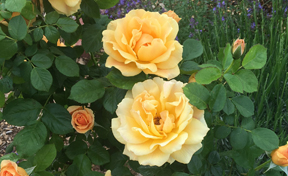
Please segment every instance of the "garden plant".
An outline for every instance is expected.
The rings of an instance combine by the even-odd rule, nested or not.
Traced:
[[[166,0],[162,1],[118,0],[1,0],[0,9],[0,109],[0,119],[14,126],[24,126],[6,149],[6,154],[0,158],[0,176],[128,176],[132,175],[155,176],[178,176],[201,175],[209,176],[236,175],[288,175],[287,112],[287,69],[288,23],[287,14],[288,2],[284,0],[261,1],[255,0],[232,1],[206,0]]]

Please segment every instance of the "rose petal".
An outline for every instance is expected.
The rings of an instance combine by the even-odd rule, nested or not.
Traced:
[[[152,140],[149,140],[145,142],[140,144],[129,144],[131,143],[126,144],[128,150],[134,153],[135,155],[140,156],[149,154],[156,150],[157,146],[155,146],[152,148],[151,149]]]
[[[185,129],[184,131],[185,131],[190,134],[189,135],[185,143],[186,144],[194,144],[201,143],[201,142],[206,135],[209,130],[209,129],[205,123],[205,125],[197,119],[193,118],[192,119]]]
[[[183,144],[185,143],[185,141],[188,137],[188,133],[184,132],[181,132],[178,137],[171,141],[166,145],[165,146],[161,146],[159,147],[162,152],[166,153],[170,153],[170,154],[181,149]]]
[[[132,62],[128,64],[125,64],[117,61],[109,56],[106,61],[106,62],[105,66],[109,68],[111,68],[113,66],[119,70],[122,74],[124,76],[134,76],[140,73],[142,70],[138,68],[135,64],[135,63]]]
[[[67,109],[67,111],[71,114],[77,110],[83,109],[82,106],[69,106]]]
[[[120,128],[121,124],[119,119],[117,118],[113,118],[111,122],[111,126],[112,132],[114,136],[120,143],[125,144],[126,144],[126,141],[122,138],[121,134],[116,130],[119,128]]]
[[[159,166],[159,167],[163,165],[168,160],[170,156],[170,154],[163,153],[161,150],[157,149],[155,151],[147,155],[139,156],[138,157],[139,164],[142,165]]]
[[[177,161],[181,163],[188,164],[191,159],[193,154],[197,151],[202,147],[202,144],[200,143],[193,145],[188,145],[184,144],[181,149],[182,150],[179,150],[171,154],[172,157]]]
[[[150,45],[146,46],[142,46],[140,47],[138,53],[136,50],[139,59],[140,61],[144,61],[148,62],[151,61],[160,56],[164,53],[165,53],[167,49],[162,40],[160,39],[153,39]],[[157,48],[157,50],[154,49]]]

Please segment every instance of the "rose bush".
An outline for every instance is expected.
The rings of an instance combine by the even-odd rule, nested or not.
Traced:
[[[177,41],[175,39],[179,29],[177,22],[172,18],[166,15],[162,15],[157,12],[147,12],[141,9],[139,10],[131,10],[124,18],[111,21],[108,25],[107,30],[103,31],[103,46],[105,51],[109,56],[106,62],[106,67],[114,67],[120,70],[124,76],[134,76],[138,74],[142,71],[146,74],[153,74],[170,79],[178,76],[180,72],[178,64],[182,59],[182,55],[183,49],[181,44]]]
[[[188,163],[195,152],[202,147],[201,142],[208,131],[209,130],[204,119],[204,111],[198,109],[190,104],[189,101],[184,94],[182,88],[185,84],[176,80],[166,81],[158,77],[151,79],[135,84],[131,91],[128,91],[125,98],[121,102],[116,110],[117,118],[112,119],[112,130],[114,135],[117,140],[125,145],[124,154],[130,157],[131,160],[137,160],[141,165],[160,166],[167,162],[172,163],[176,160],[182,163]]]
[[[18,167],[16,163],[9,160],[3,160],[1,163],[1,165],[0,176],[28,176],[28,175],[24,169],[20,167]]]
[[[71,123],[74,129],[79,133],[85,133],[90,130],[93,129],[94,125],[94,115],[92,110],[88,108],[80,106],[71,106],[67,109],[71,116],[72,116]]]
[[[81,0],[49,0],[49,1],[54,9],[60,14],[65,14],[63,15],[69,16],[73,14],[79,10],[80,8]]]

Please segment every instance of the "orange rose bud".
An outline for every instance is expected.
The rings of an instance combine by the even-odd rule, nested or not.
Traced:
[[[9,160],[3,160],[1,163],[1,165],[0,176],[28,176],[27,172],[22,168],[17,166],[17,164],[16,163]]]
[[[279,148],[272,151],[271,155],[273,163],[279,166],[283,166],[284,167],[288,166],[288,142],[286,145],[282,146],[279,147]]]
[[[196,82],[196,81],[195,77],[196,73],[193,73],[189,78],[188,83],[195,82]]]
[[[72,116],[71,123],[74,129],[79,133],[83,133],[83,134],[92,129],[93,129],[94,125],[94,115],[92,110],[88,108],[84,107],[84,110],[82,106],[71,106],[67,109],[71,116]]]
[[[232,54],[234,59],[239,59],[244,52],[245,48],[245,44],[246,45],[244,41],[244,39],[236,39],[238,40],[234,41],[232,48]]]
[[[170,10],[167,12],[162,13],[165,14],[170,17],[171,17],[175,20],[176,20],[178,24],[181,19],[180,17],[179,19],[179,17],[174,11]]]

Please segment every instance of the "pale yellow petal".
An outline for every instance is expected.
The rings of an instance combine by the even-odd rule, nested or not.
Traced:
[[[173,153],[172,154],[171,156],[177,161],[184,164],[190,163],[189,162],[191,159],[194,153],[199,150],[202,146],[202,144],[200,143],[197,144],[193,145],[188,145],[184,144],[181,149],[182,150],[179,150]]]
[[[157,149],[155,151],[147,155],[139,156],[138,157],[139,164],[142,165],[159,166],[159,167],[163,165],[166,161],[167,162],[170,156],[170,154],[163,153],[161,150]]]
[[[152,153],[155,149],[156,151],[157,146],[155,146],[151,148],[152,140],[149,140],[145,142],[140,144],[129,144],[131,143],[126,144],[128,150],[132,152],[136,155],[139,156],[146,155]]]
[[[146,69],[142,71],[146,74],[154,74],[164,78],[167,78],[169,80],[176,77],[180,74],[180,70],[178,66],[177,64],[177,66],[171,69],[161,70],[163,69],[157,69],[157,71],[155,72],[150,71],[152,70]]]
[[[118,129],[121,125],[120,120],[117,118],[113,118],[111,122],[111,128],[114,136],[120,143],[125,144],[126,144],[126,141],[122,138],[121,134],[117,131]]]
[[[144,61],[151,61],[158,57],[164,53],[165,53],[167,49],[162,40],[160,39],[153,39],[150,45],[145,46],[141,46],[138,52],[139,60]],[[161,68],[160,66],[159,68]],[[156,48],[158,49],[155,49]]]
[[[134,62],[127,64],[125,64],[117,61],[111,57],[109,56],[106,61],[106,62],[105,66],[109,68],[114,67],[118,69],[122,74],[124,76],[134,76],[140,74],[142,70],[138,68],[137,67]]]
[[[83,109],[82,106],[69,106],[67,109],[67,111],[71,114],[77,110],[82,110]]]
[[[165,146],[161,146],[159,147],[162,152],[166,153],[170,153],[170,154],[174,152],[182,149],[182,146],[185,142],[188,137],[188,133],[184,132],[181,132],[178,137],[171,141],[166,145]]]
[[[191,122],[188,124],[184,131],[185,131],[189,134],[188,139],[187,139],[185,144],[194,144],[201,143],[201,142],[206,135],[209,130],[209,128],[197,119],[193,118],[192,118]]]

